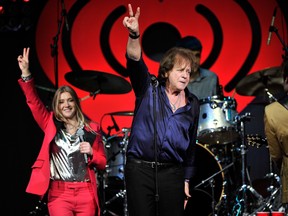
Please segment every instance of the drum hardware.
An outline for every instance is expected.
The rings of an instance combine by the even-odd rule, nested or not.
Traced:
[[[96,95],[100,93],[100,90],[95,91],[97,92],[91,92],[87,95],[81,98],[80,97],[80,102],[81,102],[88,99],[93,96],[93,101],[95,99]]]
[[[121,143],[120,143],[122,146],[123,150],[124,149],[123,153],[124,151],[123,160],[123,174],[124,172],[124,167],[126,163],[126,148],[128,144],[128,142],[129,134],[131,130],[130,128],[122,128],[122,132],[124,133],[124,137]],[[128,206],[127,201],[126,190],[125,175],[122,176],[124,176],[123,180],[124,186],[124,191],[123,189],[124,195],[123,210],[124,216],[128,216]]]
[[[267,173],[264,177],[265,181],[266,180],[268,179],[268,185],[266,189],[266,192],[268,192],[268,195],[261,197],[258,196],[258,205],[251,215],[251,216],[255,216],[258,212],[262,211],[266,211],[271,212],[276,211],[280,209],[282,204],[281,201],[281,186],[280,177],[276,174],[274,173],[275,169],[271,157],[269,157],[269,173]],[[250,146],[258,148],[264,145],[268,150],[268,148],[267,139],[258,134],[251,134],[246,136],[247,144]],[[255,196],[257,197],[257,193]]]
[[[47,204],[48,198],[48,193],[45,193],[44,197],[41,197],[43,198],[38,200],[36,205],[35,206],[34,210],[30,211],[27,216],[29,215],[29,216],[33,215],[38,216],[49,216],[48,208]]]
[[[105,202],[105,205],[109,205],[110,204],[114,201],[120,197],[120,198],[124,198],[126,195],[126,190],[121,190],[116,194],[114,194],[116,195],[112,197],[112,198]]]
[[[225,167],[221,170],[215,173],[211,176],[204,180],[202,182],[195,186],[193,190],[195,190],[200,187],[200,186],[206,184],[204,183],[209,182],[209,185],[211,189],[211,195],[212,203],[211,201],[212,216],[215,216],[216,215],[215,212],[216,207],[215,194],[214,190],[215,186],[215,182],[214,177],[219,174],[223,172],[230,167],[233,166],[234,163],[231,163]]]
[[[121,183],[121,189],[117,191],[115,195],[114,192],[112,196],[107,200],[108,196],[103,196],[104,200],[104,204],[103,213],[104,215],[108,213],[109,215],[113,215],[117,216],[118,214],[107,208],[113,202],[114,202],[120,198],[123,198],[123,202],[122,204],[124,215],[128,215],[127,200],[126,193],[126,189],[124,171],[124,167],[126,163],[126,148],[128,144],[129,139],[130,128],[122,128],[120,132],[112,136],[107,138],[103,138],[105,145],[106,152],[107,158],[106,173],[107,187],[104,187],[104,194],[110,186],[113,187],[112,184],[117,183],[115,184]],[[118,135],[122,132],[123,137]]]
[[[251,185],[251,183],[248,171],[246,167],[247,142],[245,132],[245,128],[244,121],[248,121],[252,118],[250,113],[245,113],[244,115],[236,117],[236,122],[240,123],[240,131],[241,137],[242,142],[240,146],[241,152],[241,175],[242,185],[239,189],[236,195],[236,203],[233,208],[233,213],[236,215],[242,215],[244,216],[249,215],[248,206],[250,206],[250,203],[248,203],[248,190],[255,199],[256,197],[256,206],[259,206],[263,201],[264,200],[261,194],[258,193]],[[250,185],[246,184],[246,179],[248,179],[250,183]]]
[[[265,175],[265,178],[270,180],[270,184],[268,188],[267,187],[267,192],[270,193],[270,197],[271,197],[275,196],[273,194],[275,191],[276,190],[280,187],[281,187],[281,183],[280,178],[274,171],[275,171],[275,167],[273,165],[273,161],[270,155],[269,158],[269,173]],[[267,147],[269,150],[269,146],[267,144],[267,139],[266,140],[265,138]],[[275,182],[277,185],[277,187],[275,187]]]
[[[264,89],[266,93],[268,96],[269,103],[271,103],[277,101],[277,100],[273,95],[273,93],[272,95],[266,87],[265,89]]]
[[[110,210],[106,210],[104,214],[105,216],[108,212],[110,214],[108,215],[116,216],[120,216],[120,215]]]
[[[269,179],[270,183],[271,184],[267,187],[267,191],[270,195],[264,200],[262,205],[256,210],[259,211],[266,211],[268,210],[270,212],[276,211],[280,209],[282,204],[281,199],[281,190],[282,186],[281,183],[280,178],[275,172],[274,174],[273,162],[270,156],[269,158],[269,171],[271,171],[267,174],[266,174],[264,178]]]
[[[112,116],[114,115],[110,115],[111,119],[113,123],[113,125],[112,126],[108,126],[107,128],[108,134],[109,137],[111,133],[112,128],[113,130],[114,128],[117,133],[119,130],[120,130],[118,124],[116,122],[114,117]]]
[[[109,113],[106,115],[119,116],[133,116],[134,114],[134,112],[132,111],[121,111],[119,112],[115,112]]]
[[[126,193],[125,194],[126,188],[124,176],[124,167],[126,163],[126,148],[128,144],[129,138],[128,140],[131,129],[123,127],[119,132],[120,129],[115,120],[113,116],[132,116],[135,114],[130,111],[123,111],[121,112],[117,112],[107,113],[103,115],[100,121],[100,127],[102,131],[102,122],[105,116],[110,115],[113,125],[107,128],[108,132],[108,136],[103,135],[103,141],[105,149],[107,159],[107,163],[105,171],[102,182],[104,186],[102,188],[102,194],[103,192],[102,201],[103,205],[102,210],[102,215],[107,215],[111,216],[123,215],[123,213],[117,212],[123,208],[124,215],[128,214],[127,202]],[[116,133],[110,136],[111,129],[115,129]],[[110,209],[106,208],[108,204]],[[117,198],[124,198],[124,200],[120,199]],[[113,205],[109,205],[112,202],[113,202]]]
[[[48,211],[47,204],[46,202],[42,200],[38,200],[38,204],[36,205],[34,210],[29,212],[27,216],[31,215],[42,216],[48,216]]]
[[[236,154],[239,150],[237,148],[234,143],[230,143],[230,144],[223,145],[219,144],[211,145],[205,145],[215,156],[222,166],[225,166],[231,163],[231,162],[236,160]]]
[[[213,176],[213,182],[210,182],[213,186],[214,193],[213,198],[215,201],[215,207],[220,202],[223,196],[224,186],[224,173],[222,172],[222,167],[221,165],[215,156],[208,148],[201,144],[197,143],[196,145],[195,154],[199,156],[195,158],[196,174],[193,178],[190,179],[189,188],[191,192],[192,197],[188,199],[185,209],[185,216],[198,215],[208,215],[212,213],[211,205],[212,197],[210,188],[205,185],[201,184],[203,181],[203,179],[207,179],[212,176]],[[220,170],[219,174],[214,176],[213,175],[218,172]],[[198,188],[194,190],[194,187],[197,185]],[[206,165],[205,168],[201,166]],[[209,184],[209,178],[208,182]]]
[[[251,216],[253,216],[257,215],[257,212],[263,211],[267,211],[271,213],[271,212],[275,211],[280,210],[282,205],[281,200],[281,187],[277,188],[275,188],[269,197],[264,200],[263,201],[259,208],[255,209],[252,213]]]
[[[268,146],[267,139],[258,134],[248,134],[247,136],[246,134],[247,145],[253,147],[259,148],[264,145],[267,149],[269,148]],[[272,192],[275,188],[274,183],[276,180],[277,184],[280,184],[280,177],[276,174],[274,173],[275,169],[273,165],[273,162],[271,157],[269,155],[269,173],[266,174],[264,178],[266,179],[270,179],[270,185],[267,189],[268,192]]]
[[[115,116],[132,116],[135,114],[131,111],[123,111],[119,112],[113,112],[104,114],[101,118],[100,123],[101,129],[102,131],[102,122],[104,118],[105,117],[109,115],[111,118],[113,124],[112,126],[108,126],[107,129],[108,132],[107,135],[109,138],[107,139],[111,139],[114,138],[114,137],[119,135],[119,134],[124,132],[122,131],[119,132],[119,130],[120,130],[118,125],[114,117]],[[116,132],[117,133],[112,136],[111,135],[111,130],[114,129],[115,129]]]
[[[106,143],[113,139],[117,137],[120,137],[118,136],[124,132],[120,131],[115,134],[111,136],[108,136],[108,138],[104,137],[103,136],[103,141]]]
[[[270,164],[270,168],[269,166],[270,172],[264,176],[266,177],[265,178],[270,180],[270,184],[267,188],[267,192],[269,192],[272,196],[273,191],[277,188],[279,188],[279,186],[281,186],[280,178],[277,174],[273,173],[273,163],[271,157],[269,157],[270,161],[269,160]],[[275,182],[277,185],[277,187],[275,187]]]

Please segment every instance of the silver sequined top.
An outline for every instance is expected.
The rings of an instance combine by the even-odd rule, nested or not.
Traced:
[[[80,140],[79,136],[75,135],[71,135],[64,130],[61,129],[56,135],[54,141],[56,142],[51,145],[51,155],[50,164],[51,180],[59,180],[66,181],[75,182],[89,181],[89,177],[87,171],[87,166],[84,158],[84,154],[80,153]]]

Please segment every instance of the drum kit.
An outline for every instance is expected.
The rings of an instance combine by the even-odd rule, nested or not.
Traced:
[[[98,176],[100,188],[102,188],[102,191],[100,191],[101,196],[102,208],[102,215],[109,215],[113,216],[124,215],[128,215],[127,211],[126,189],[125,185],[124,168],[126,161],[126,150],[128,143],[129,136],[130,132],[130,128],[126,128],[124,127],[117,133],[111,136],[103,136],[103,140],[107,158],[107,163],[105,171]],[[127,116],[133,116],[133,112],[115,112],[115,113],[104,114],[112,116],[114,115]]]
[[[246,166],[247,142],[247,136],[245,133],[245,122],[250,120],[250,112],[240,116],[236,111],[237,107],[236,99],[229,97],[216,95],[200,100],[200,113],[198,125],[196,152],[198,156],[196,162],[198,169],[198,173],[195,179],[190,180],[190,189],[193,195],[188,201],[185,211],[185,216],[194,215],[229,215],[233,216],[244,215],[249,215],[254,216],[259,211],[263,211],[266,209],[275,210],[273,206],[278,206],[281,188],[279,177],[274,172],[269,173],[269,178],[273,182],[268,189],[270,195],[266,199],[254,189],[248,180],[250,179]],[[127,206],[124,173],[126,148],[128,143],[130,128],[123,128],[120,130],[113,116],[129,116],[133,117],[134,113],[130,111],[106,113],[105,116],[110,115],[113,122],[113,126],[107,128],[109,133],[103,136],[104,145],[107,156],[107,166],[104,172],[98,172],[97,175],[102,215],[109,215],[114,216],[127,215]],[[73,85],[81,89],[90,93],[89,97],[95,97],[98,93],[107,94],[119,94],[128,93],[132,89],[128,81],[120,77],[108,73],[93,71],[85,71],[85,73],[70,72],[65,75],[66,80]],[[236,87],[236,92],[241,95],[248,96],[268,96],[269,102],[276,101],[274,95],[283,92],[282,79],[279,67],[272,67],[251,74],[243,78]],[[116,134],[112,135],[110,133],[113,128],[118,129]]]
[[[200,111],[198,131],[198,142],[196,150],[197,152],[196,164],[200,169],[196,177],[190,183],[190,189],[193,195],[191,199],[189,199],[185,209],[185,216],[200,215],[224,215],[233,216],[244,215],[255,216],[258,212],[269,211],[277,211],[281,206],[281,186],[278,175],[270,168],[270,172],[265,177],[269,179],[270,185],[266,188],[268,195],[265,197],[253,188],[246,165],[246,159],[248,142],[255,144],[258,140],[251,141],[245,131],[245,123],[251,119],[250,112],[239,116],[236,110],[237,104],[233,98],[216,95],[200,100]],[[236,88],[236,92],[241,95],[248,96],[257,96],[269,98],[267,104],[277,100],[273,95],[279,95],[283,93],[283,81],[279,67],[272,67],[254,73],[246,77],[240,81]]]

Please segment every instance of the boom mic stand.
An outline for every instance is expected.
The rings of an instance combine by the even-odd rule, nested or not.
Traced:
[[[51,56],[53,57],[54,63],[54,68],[55,84],[55,88],[57,89],[59,84],[58,79],[58,46],[59,36],[61,32],[61,29],[63,22],[64,19],[67,19],[66,15],[66,11],[64,7],[64,1],[62,0],[61,4],[62,10],[60,14],[60,17],[57,22],[58,24],[57,32],[55,36],[53,38],[53,44],[50,45],[51,49]],[[66,23],[66,28],[67,26],[67,21]],[[60,4],[60,2],[57,3]]]
[[[280,36],[277,28],[273,26],[270,26],[269,29],[269,31],[274,32],[275,32],[275,33],[280,41],[283,47],[283,49],[285,52],[286,53],[282,56],[283,60],[288,57],[288,46],[286,46],[284,41]]]

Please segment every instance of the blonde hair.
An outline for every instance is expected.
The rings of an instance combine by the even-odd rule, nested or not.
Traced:
[[[61,110],[59,110],[59,103],[61,94],[65,92],[68,92],[72,97],[75,102],[76,114],[76,120],[80,126],[81,122],[82,123],[87,127],[91,130],[89,131],[96,132],[90,127],[89,123],[90,121],[84,116],[80,103],[80,101],[77,94],[74,89],[69,86],[65,85],[60,87],[59,87],[55,93],[55,94],[52,101],[52,110],[56,119],[61,122],[68,123],[67,119],[63,116]]]

